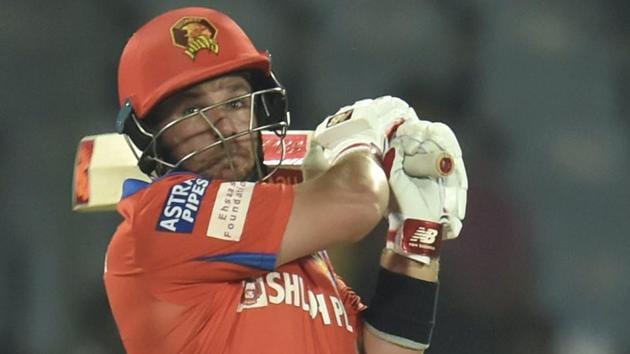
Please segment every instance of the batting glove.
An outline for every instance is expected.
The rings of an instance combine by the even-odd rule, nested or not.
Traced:
[[[390,187],[399,209],[388,216],[390,224],[386,247],[401,255],[429,265],[432,258],[437,258],[442,239],[453,239],[459,235],[465,213],[468,183],[460,146],[452,130],[445,124],[418,120],[406,122],[398,127],[384,158],[384,169],[388,175]],[[435,153],[444,153],[452,158],[445,160],[438,160],[438,164],[443,164],[446,160],[446,165],[440,165],[436,168],[444,172],[442,176],[409,174],[410,170],[419,171],[409,164],[414,161],[421,161],[421,155],[435,155]]]
[[[356,147],[368,147],[373,149],[376,155],[381,156],[386,147],[388,135],[394,127],[407,120],[418,120],[416,113],[408,104],[401,99],[389,96],[385,96],[375,99],[365,99],[356,102],[352,105],[343,107],[333,115],[326,118],[316,129],[313,137],[316,143],[323,147],[328,161],[332,164],[339,156]]]

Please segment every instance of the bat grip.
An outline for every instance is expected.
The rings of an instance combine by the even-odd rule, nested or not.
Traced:
[[[421,153],[410,155],[405,155],[403,162],[403,167],[406,174],[416,177],[446,177],[452,174],[455,162],[452,156],[448,153],[441,151],[432,151],[434,152]]]

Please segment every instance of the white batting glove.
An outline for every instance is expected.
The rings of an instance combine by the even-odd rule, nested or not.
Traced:
[[[385,96],[375,99],[365,99],[356,102],[352,105],[343,107],[333,115],[326,118],[316,129],[313,137],[314,141],[325,149],[325,155],[331,165],[344,153],[354,148],[367,147],[373,148],[375,153],[380,156],[386,147],[387,136],[394,127],[407,120],[418,120],[416,113],[408,104],[401,99],[389,96]]]
[[[386,247],[397,253],[426,264],[430,264],[431,259],[438,257],[441,240],[457,238],[461,229],[466,207],[467,179],[460,146],[452,130],[446,124],[423,121],[408,121],[396,129],[395,137],[390,141],[390,148],[384,156],[384,168],[389,177],[390,188],[400,210],[389,214],[390,227]],[[452,157],[452,171],[445,176],[412,176],[405,172],[414,169],[408,164],[419,154],[430,154],[442,151]]]

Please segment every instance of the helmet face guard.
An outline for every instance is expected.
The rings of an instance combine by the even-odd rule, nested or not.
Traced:
[[[237,139],[249,138],[255,166],[249,179],[256,180],[266,180],[275,172],[281,163],[282,158],[275,167],[268,170],[264,164],[260,134],[261,130],[272,131],[280,138],[282,148],[284,152],[284,138],[290,122],[290,116],[287,109],[286,91],[277,84],[275,87],[261,89],[220,102],[197,110],[191,113],[175,119],[154,131],[148,127],[146,123],[136,117],[131,108],[131,104],[126,103],[120,111],[117,121],[117,128],[119,132],[125,134],[129,140],[141,150],[142,154],[138,156],[138,165],[142,172],[154,176],[159,176],[174,170],[182,169],[185,163],[196,156],[212,149],[221,149],[224,153],[232,172],[236,172],[234,162],[229,145]],[[174,160],[161,142],[163,135],[177,125],[184,124],[192,120],[201,120],[207,124],[215,139],[212,143],[199,147],[187,152],[181,158]],[[249,100],[249,123],[247,129],[226,136],[212,123],[210,116],[213,110],[220,110],[236,101]]]

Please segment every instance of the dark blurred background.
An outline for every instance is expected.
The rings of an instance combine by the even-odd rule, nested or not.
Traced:
[[[258,45],[273,53],[274,69],[289,91],[294,128],[311,129],[326,115],[361,98],[392,94],[404,98],[426,119],[443,121],[454,127],[464,150],[470,184],[467,218],[459,240],[444,244],[438,322],[430,353],[491,353],[630,354],[630,247],[629,129],[630,101],[630,2],[621,0],[543,1],[456,0],[338,1],[329,0],[223,1],[100,1],[94,0],[16,1],[0,0],[0,118],[0,149],[4,166],[1,176],[2,199],[7,203],[0,214],[3,235],[0,239],[0,353],[122,353],[122,348],[108,307],[102,283],[102,265],[106,246],[119,218],[115,213],[75,214],[69,210],[75,145],[82,136],[112,131],[117,108],[116,87],[117,61],[126,40],[142,23],[173,6],[198,5],[212,6],[233,16]],[[358,245],[332,250],[339,271],[369,302],[383,230],[382,224],[369,239]]]

